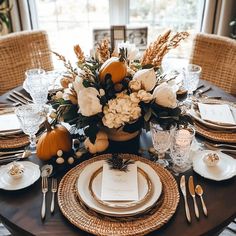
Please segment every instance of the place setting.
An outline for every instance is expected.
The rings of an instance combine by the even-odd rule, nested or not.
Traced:
[[[25,71],[25,78],[23,87],[29,94],[31,98],[25,95],[21,92],[14,90],[10,93],[7,99],[15,103],[13,104],[4,104],[4,106],[0,106],[0,149],[6,149],[21,148],[26,146],[30,143],[31,146],[35,146],[35,135],[39,138],[40,136],[45,130],[43,123],[46,116],[50,114],[51,106],[47,104],[48,100],[48,95],[49,91],[53,92],[58,91],[59,87],[57,86],[55,80],[61,79],[61,73],[54,71],[45,72],[44,70],[37,68]],[[48,116],[49,121],[52,119]],[[26,136],[29,135],[30,139]]]
[[[93,158],[84,162],[70,170],[62,179],[59,185],[58,192],[58,203],[61,210],[65,217],[73,224],[88,232],[95,234],[108,234],[107,229],[110,229],[112,233],[118,233],[126,235],[128,231],[133,232],[134,228],[137,234],[150,232],[150,225],[156,229],[165,224],[174,213],[179,201],[179,194],[177,184],[171,174],[162,167],[141,157],[130,154],[121,154],[115,155],[109,154],[105,154]],[[116,165],[117,159],[127,163],[127,170],[122,170],[123,166]],[[163,210],[166,208],[170,209],[167,213]],[[137,227],[141,222],[143,227]],[[96,226],[99,221],[99,228]]]
[[[213,99],[198,99],[194,104],[189,112],[195,122],[196,131],[201,135],[209,140],[218,142],[231,143],[235,143],[236,133],[236,107],[234,103],[221,100]]]

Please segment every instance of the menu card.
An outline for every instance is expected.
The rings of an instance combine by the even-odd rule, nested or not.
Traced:
[[[15,130],[20,129],[20,124],[18,119],[14,113],[6,113],[8,114],[4,114],[0,116],[0,131],[2,131]]]
[[[236,120],[234,120],[234,117],[228,104],[206,104],[198,103],[198,105],[201,117],[204,120],[210,121],[216,123],[225,124],[236,125]]]
[[[138,183],[137,168],[137,164],[131,164],[128,166],[128,170],[127,172],[111,169],[107,163],[103,163],[102,185],[101,196],[101,200],[108,201],[134,201],[138,200]]]

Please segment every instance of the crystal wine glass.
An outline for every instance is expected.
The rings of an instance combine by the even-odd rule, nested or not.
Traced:
[[[172,143],[173,138],[175,129],[176,129],[176,126],[171,126],[170,129],[163,129],[159,124],[152,122],[150,122],[150,128],[152,140],[154,148],[158,153],[158,160],[155,161],[160,164],[164,167],[168,166],[169,164],[167,160],[163,158],[165,158],[165,153],[170,147]]]
[[[187,171],[191,166],[192,165],[192,161],[190,155],[191,145],[195,135],[195,130],[193,126],[189,126],[185,127],[179,127],[179,129],[176,129],[172,144],[170,148],[170,154],[173,164],[172,170],[177,174],[180,173]]]
[[[188,64],[186,68],[185,66],[183,69],[183,85],[187,91],[187,98],[185,101],[185,105],[189,106],[190,108],[192,102],[191,98],[193,94],[193,91],[196,90],[198,85],[201,74],[202,69],[200,66],[193,64]]]
[[[29,135],[30,144],[30,148],[31,150],[35,150],[36,144],[36,134],[39,129],[40,125],[44,122],[45,118],[45,112],[41,107],[36,104],[27,104],[29,105],[24,105],[20,106],[15,109],[15,113],[20,123],[22,129],[25,134]]]
[[[49,84],[48,81],[45,76],[45,71],[42,69],[31,69],[26,71],[26,84],[27,90],[30,94],[35,104],[46,104],[47,100]]]

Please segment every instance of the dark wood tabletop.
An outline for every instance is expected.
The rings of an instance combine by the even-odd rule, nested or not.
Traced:
[[[184,173],[187,179],[191,175],[193,175],[195,184],[200,184],[204,190],[204,199],[208,209],[208,217],[204,217],[199,197],[197,200],[200,212],[200,220],[197,220],[194,215],[193,201],[188,193],[188,201],[192,218],[192,224],[187,223],[185,215],[184,203],[182,195],[180,193],[180,201],[175,213],[168,223],[156,231],[149,234],[152,235],[174,236],[179,235],[183,236],[214,235],[225,227],[236,217],[236,205],[235,201],[236,191],[236,177],[220,182],[206,179],[197,174],[192,169]],[[89,234],[72,225],[62,214],[56,203],[54,215],[50,215],[50,205],[51,195],[50,190],[47,195],[47,209],[45,221],[42,221],[40,216],[42,200],[41,185],[41,181],[39,180],[27,188],[16,191],[8,191],[0,190],[0,219],[14,235],[43,235],[47,236],[60,235],[66,236],[81,235],[89,235]],[[206,94],[210,96],[220,96],[224,99],[236,102],[236,98],[224,92],[220,89],[210,84],[212,89]],[[151,140],[145,134],[141,134],[140,141],[142,147],[147,147],[151,146]],[[40,165],[44,164],[38,160],[36,156],[31,156],[29,160]],[[0,102],[6,102],[6,94],[0,97]],[[175,177],[179,186],[179,181],[180,177]],[[200,81],[206,85],[210,85],[206,82]],[[16,88],[19,90],[22,88]]]

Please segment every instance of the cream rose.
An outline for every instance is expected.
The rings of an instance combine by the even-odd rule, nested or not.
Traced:
[[[137,96],[139,99],[145,103],[146,103],[150,102],[153,98],[152,94],[147,92],[144,90],[140,90],[139,92],[138,90]]]
[[[137,103],[137,105],[140,101],[140,98],[137,97],[138,92],[137,94],[137,92],[134,92],[130,94],[130,98],[133,103]]]
[[[85,71],[81,70],[80,70],[77,77],[76,77],[74,82],[73,83],[74,90],[78,93],[79,92],[85,88],[83,84],[84,78],[88,78],[89,80],[94,81],[93,77],[87,74],[86,73]]]
[[[102,112],[102,106],[100,103],[99,97],[99,93],[95,88],[89,87],[90,88],[85,88],[78,93],[78,103],[80,110],[81,114],[85,116],[91,116],[96,114]]]
[[[131,80],[129,83],[129,88],[133,91],[139,91],[140,90],[142,85],[141,82],[142,81],[136,80]]]
[[[153,68],[149,69],[143,69],[136,72],[133,77],[133,80],[137,80],[141,82],[141,85],[144,90],[149,91],[150,91],[155,87],[156,83],[156,76],[155,72]]]
[[[85,88],[83,85],[83,78],[78,76],[75,78],[75,81],[73,83],[74,90],[78,93],[79,92]]]
[[[168,84],[164,83],[156,87],[153,93],[153,97],[154,97],[156,103],[161,106],[171,108],[176,108],[177,104],[176,94],[174,93],[172,89]]]

